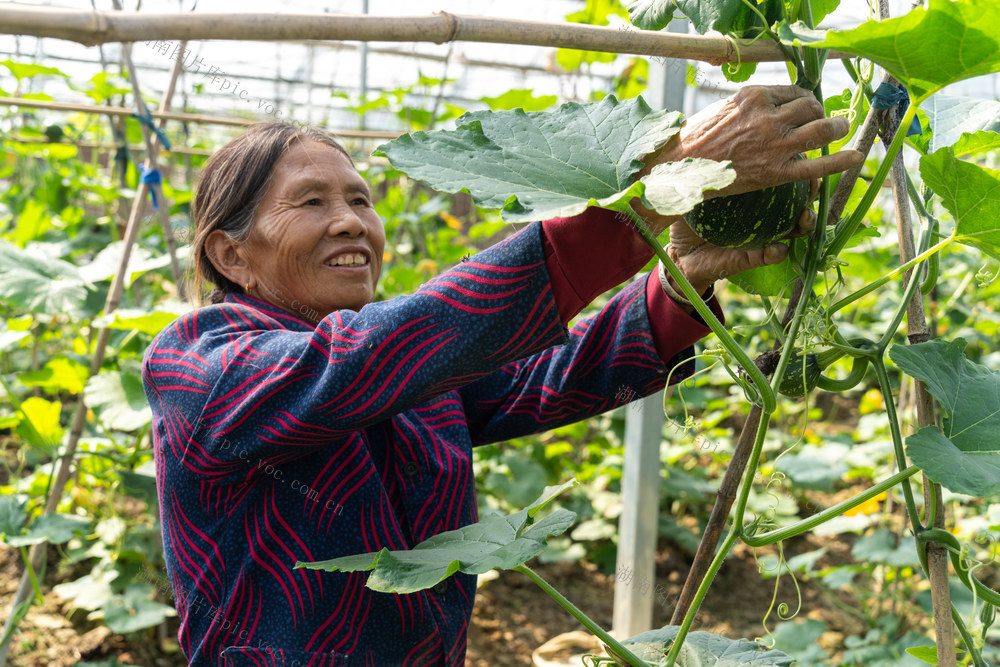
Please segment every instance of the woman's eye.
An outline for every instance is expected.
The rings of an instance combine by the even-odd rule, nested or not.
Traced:
[[[321,204],[321,200],[316,198],[315,198],[308,200],[302,205],[307,206],[318,206]]]
[[[352,205],[368,206],[369,204],[368,200],[363,197],[357,197],[352,200]]]

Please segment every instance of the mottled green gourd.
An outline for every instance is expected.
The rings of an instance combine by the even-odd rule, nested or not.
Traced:
[[[804,355],[800,352],[790,359],[778,388],[779,392],[783,395],[791,397],[803,397],[807,391],[811,391],[815,386],[824,368],[820,363],[815,352]],[[844,354],[836,350],[831,350],[830,352],[836,353],[838,358]],[[826,363],[831,363],[836,359],[832,359]]]
[[[709,243],[720,247],[746,249],[759,249],[785,237],[796,227],[799,218],[809,199],[811,182],[803,180],[740,194],[718,197],[703,201],[683,217],[698,236]]]
[[[830,391],[844,391],[854,387],[861,382],[867,369],[868,361],[862,357],[854,357],[851,371],[846,378],[839,380],[822,376],[822,371],[847,354],[838,347],[815,353],[807,353],[797,352],[789,361],[778,388],[780,394],[790,397],[799,398],[818,386],[822,389]],[[874,345],[864,339],[851,339],[852,345],[870,348]]]

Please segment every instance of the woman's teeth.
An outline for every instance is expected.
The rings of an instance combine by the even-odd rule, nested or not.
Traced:
[[[335,266],[348,266],[367,265],[368,263],[367,257],[362,254],[359,253],[355,254],[344,254],[330,260],[327,264]]]

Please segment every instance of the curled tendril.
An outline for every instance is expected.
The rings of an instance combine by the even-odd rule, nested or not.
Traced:
[[[846,117],[850,123],[854,124],[853,123],[858,114],[855,109],[849,107],[842,109],[833,110],[829,113],[831,117],[842,116]]]
[[[782,544],[778,541],[778,568],[770,605],[761,622],[767,637],[766,641],[759,636],[755,641],[769,648],[773,648],[775,644],[775,638],[767,625],[767,621],[773,610],[780,621],[788,621],[794,618],[800,613],[802,606],[802,596],[798,581],[787,565]],[[783,569],[787,571],[791,577],[796,596],[796,609],[792,612],[790,607],[786,602],[777,603],[777,596]]]
[[[989,262],[985,262],[975,275],[978,287],[983,288],[989,286],[1000,274],[1000,268],[999,266],[995,272],[989,268]]]
[[[979,533],[973,538],[976,543],[984,545],[988,544],[992,547],[990,551],[990,557],[988,562],[993,563],[997,558],[997,551],[1000,546],[996,535],[985,531]]]
[[[710,353],[712,351],[707,351],[702,354],[696,355],[688,360],[683,361],[673,366],[668,373],[665,386],[671,388],[670,381],[674,372],[679,368],[691,361],[700,358],[716,359],[717,355]],[[678,385],[677,395],[680,400],[685,417],[685,424],[694,419],[688,413],[686,400],[684,398],[682,389]],[[694,373],[683,381],[689,382],[699,375],[710,371],[717,363],[713,363]],[[665,416],[669,414],[668,406],[669,391],[665,391],[663,397],[663,410]]]

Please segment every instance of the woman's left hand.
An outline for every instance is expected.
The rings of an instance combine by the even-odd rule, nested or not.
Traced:
[[[788,246],[781,243],[772,244],[762,249],[746,250],[718,247],[699,238],[681,216],[659,216],[644,209],[641,205],[633,204],[640,216],[649,221],[650,230],[656,235],[665,228],[670,227],[670,239],[665,251],[699,294],[704,294],[716,281],[748,270],[782,262],[788,257]],[[816,215],[810,208],[806,208],[800,217],[797,228],[789,237],[793,238],[807,235],[815,228]],[[680,294],[679,286],[670,278],[671,285]]]
[[[780,243],[773,244],[761,249],[747,250],[717,247],[699,238],[682,218],[677,218],[670,226],[670,239],[666,252],[699,294],[703,294],[716,281],[748,270],[782,262],[788,257],[788,245]],[[797,229],[789,237],[805,236],[815,228],[816,214],[807,207],[800,217]]]

